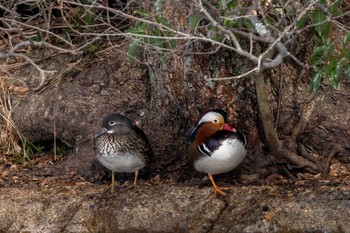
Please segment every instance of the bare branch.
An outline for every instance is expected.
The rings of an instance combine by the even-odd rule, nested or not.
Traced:
[[[19,47],[27,46],[43,46],[62,53],[77,54],[85,51],[101,41],[108,41],[109,48],[115,48],[114,38],[129,38],[138,41],[139,45],[151,52],[160,52],[173,53],[180,51],[186,54],[209,54],[217,51],[221,48],[230,50],[253,62],[255,66],[250,70],[236,76],[220,78],[214,78],[210,80],[225,80],[242,78],[263,70],[276,67],[282,62],[285,57],[289,57],[298,64],[306,68],[313,68],[313,66],[301,62],[294,54],[290,52],[287,46],[293,43],[294,38],[303,31],[296,28],[296,23],[308,12],[318,4],[319,0],[308,0],[304,6],[291,0],[284,2],[285,6],[280,2],[270,4],[280,4],[285,8],[290,5],[297,6],[293,20],[288,21],[286,15],[277,15],[276,24],[269,23],[269,14],[263,11],[266,10],[259,0],[243,3],[244,7],[239,10],[244,15],[223,16],[219,14],[220,10],[210,4],[210,1],[196,0],[191,2],[191,14],[200,13],[206,20],[206,25],[201,25],[193,29],[174,28],[170,25],[156,21],[153,16],[147,17],[140,17],[130,14],[127,10],[131,3],[127,3],[126,10],[109,7],[106,3],[99,1],[93,1],[90,5],[79,1],[66,0],[48,2],[36,2],[43,13],[30,16],[21,16],[12,9],[1,6],[6,15],[0,19],[3,25],[3,29],[10,37],[14,34],[19,35],[26,42],[12,45],[10,40],[8,54],[0,53],[0,59],[11,56],[17,56]],[[125,32],[115,20],[145,23],[151,29],[156,28],[163,32],[159,34],[137,33]],[[249,19],[255,29],[229,27],[225,26],[224,20],[231,20],[236,21],[242,19]],[[182,41],[177,48],[161,48],[154,44],[147,43],[148,39],[156,39],[166,43],[175,40]],[[188,51],[188,45],[199,42],[210,43],[215,48],[207,51]],[[213,26],[223,39],[218,41],[211,38],[209,26]],[[264,50],[257,52],[253,49],[256,42],[263,43]],[[244,48],[242,41],[236,38],[243,37],[249,42],[249,48]],[[60,11],[57,21],[53,18],[52,13],[54,9]],[[40,35],[41,42],[29,41],[34,35]],[[43,20],[43,27],[35,26],[30,22]],[[84,17],[89,15],[93,18],[94,22],[86,23]],[[272,52],[276,53],[269,60],[265,57]],[[29,57],[24,59],[30,64]],[[328,13],[328,8],[323,10]],[[58,46],[56,41],[62,44]],[[75,9],[83,10],[81,12]],[[69,34],[64,32],[68,30]]]
[[[205,80],[224,80],[239,79],[250,76],[251,75],[255,73],[259,72],[259,67],[256,67],[252,69],[247,72],[240,75],[227,77],[219,78],[208,78]]]
[[[49,48],[51,48],[64,53],[69,53],[73,55],[79,54],[77,52],[73,50],[69,50],[61,48],[46,42],[25,41],[22,41],[5,53],[0,53],[0,59],[5,59],[9,57],[18,57],[23,58],[26,62],[22,65],[28,64],[32,65],[39,73],[40,82],[38,86],[34,88],[32,88],[33,91],[37,91],[41,89],[45,84],[46,80],[46,74],[51,74],[57,72],[55,71],[47,71],[40,68],[31,58],[26,55],[22,53],[17,53],[16,51],[20,48],[26,46],[31,46],[38,47],[45,46]],[[4,65],[0,65],[1,68]]]
[[[228,30],[222,26],[216,21],[214,19],[205,8],[204,8],[201,0],[197,0],[196,3],[200,10],[213,25],[215,27],[216,27],[225,34],[229,35],[231,40],[233,41],[234,45],[237,50],[238,54],[239,53],[243,50],[242,49],[236,37],[232,32],[233,31]]]

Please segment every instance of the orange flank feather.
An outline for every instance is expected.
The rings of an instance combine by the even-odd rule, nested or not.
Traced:
[[[201,157],[201,155],[199,151],[197,149],[197,144],[194,142],[193,142],[189,145],[188,152],[188,158],[190,163],[192,163]]]
[[[213,134],[222,129],[222,128],[224,124],[224,120],[218,119],[220,120],[216,123],[210,122],[206,122],[202,124],[196,135],[195,139],[190,145],[188,151],[189,159],[192,164],[195,160],[196,160],[201,157],[201,155],[197,148],[198,145],[206,142]]]

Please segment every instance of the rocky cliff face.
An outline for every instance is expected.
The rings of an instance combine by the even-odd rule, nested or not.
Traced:
[[[51,184],[29,189],[19,187],[5,188],[0,189],[0,232],[199,232],[288,232],[350,232],[350,186],[331,187],[326,185],[311,188],[304,185],[279,186],[233,186],[229,195],[224,198],[213,200],[212,189],[208,187],[200,189],[196,186],[189,186],[172,183],[148,184],[142,181],[136,189],[122,189],[111,195],[107,186],[95,185],[84,182],[77,182],[73,185],[56,186]]]

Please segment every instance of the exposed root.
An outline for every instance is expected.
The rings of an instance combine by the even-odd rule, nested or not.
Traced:
[[[297,140],[298,136],[303,133],[312,115],[315,105],[316,102],[315,99],[312,99],[309,103],[304,106],[303,111],[299,120],[295,126],[294,127],[291,135],[288,139],[288,143],[291,145],[294,145]]]
[[[283,156],[293,163],[299,167],[303,167],[306,170],[311,173],[316,173],[320,171],[320,167],[318,166],[313,162],[303,157],[298,155],[290,150],[289,148],[285,147],[279,151],[278,154]]]
[[[313,153],[308,152],[305,148],[305,147],[301,145],[300,147],[301,147],[299,151],[302,156],[307,159],[315,163],[315,164],[319,163],[319,158],[320,156]]]
[[[341,152],[344,152],[344,148],[339,144],[335,144],[333,148],[333,149],[329,155],[327,160],[323,163],[322,170],[322,176],[326,178],[329,172],[330,167],[332,159],[336,156],[335,155]]]
[[[274,119],[269,103],[268,98],[268,94],[266,90],[268,90],[268,88],[265,82],[265,78],[263,74],[259,73],[256,77],[255,79],[255,83],[257,95],[258,104],[260,115],[261,121],[263,126],[266,142],[268,147],[272,153],[277,152],[279,148],[282,144],[279,139],[277,133],[275,129]]]
[[[260,115],[264,131],[266,142],[269,149],[271,153],[277,156],[283,156],[296,166],[306,168],[304,169],[312,173],[316,173],[320,171],[321,167],[317,165],[314,159],[310,160],[308,156],[304,157],[297,154],[297,147],[298,147],[296,142],[299,135],[303,133],[312,115],[315,105],[315,101],[313,98],[304,108],[302,114],[298,122],[292,130],[292,134],[285,142],[280,140],[277,133],[275,126],[275,120],[273,116],[272,111],[268,99],[268,93],[267,91],[269,88],[265,82],[265,78],[263,73],[259,73],[256,78],[255,82]]]

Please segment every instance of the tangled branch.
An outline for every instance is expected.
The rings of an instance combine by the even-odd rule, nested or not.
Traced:
[[[29,55],[17,52],[18,48],[25,45],[49,48],[58,53],[80,54],[89,51],[95,53],[109,48],[113,48],[124,39],[132,40],[134,44],[150,52],[156,53],[209,54],[221,48],[229,50],[252,62],[254,66],[242,73],[234,76],[210,79],[219,80],[237,79],[250,76],[258,72],[276,67],[287,57],[305,68],[314,68],[314,65],[304,63],[290,50],[290,46],[303,31],[321,24],[327,21],[335,21],[349,12],[334,17],[329,10],[337,1],[326,7],[322,5],[316,0],[310,0],[297,3],[293,1],[270,3],[266,6],[264,1],[256,0],[237,2],[235,8],[228,8],[222,0],[220,7],[211,1],[195,0],[184,4],[183,11],[187,11],[186,17],[187,21],[178,26],[180,19],[172,19],[166,14],[169,14],[164,6],[171,1],[156,1],[164,7],[149,9],[143,9],[142,4],[132,1],[124,4],[120,2],[119,5],[103,1],[53,0],[44,2],[36,0],[19,0],[14,4],[4,4],[0,6],[5,15],[0,19],[1,38],[7,43],[7,47],[0,55],[0,59],[11,57],[20,57],[40,72],[41,82],[35,89],[40,89],[45,81],[46,71],[39,66]],[[329,17],[324,21],[298,28],[297,24],[310,12],[317,7],[322,7]],[[207,43],[211,45],[207,52],[189,50],[190,45],[197,43]],[[255,43],[262,43],[262,51],[257,51],[253,48]],[[21,12],[20,7],[27,9],[32,9],[31,13]],[[269,59],[265,59],[272,50],[275,54]],[[293,10],[287,14],[282,13],[287,8]],[[174,41],[178,41],[177,45],[168,46]],[[198,18],[196,23],[190,22],[193,18]],[[251,47],[245,46],[247,41]],[[135,55],[128,56],[136,59]],[[252,27],[248,25],[247,20]],[[239,25],[243,22],[243,26]]]

